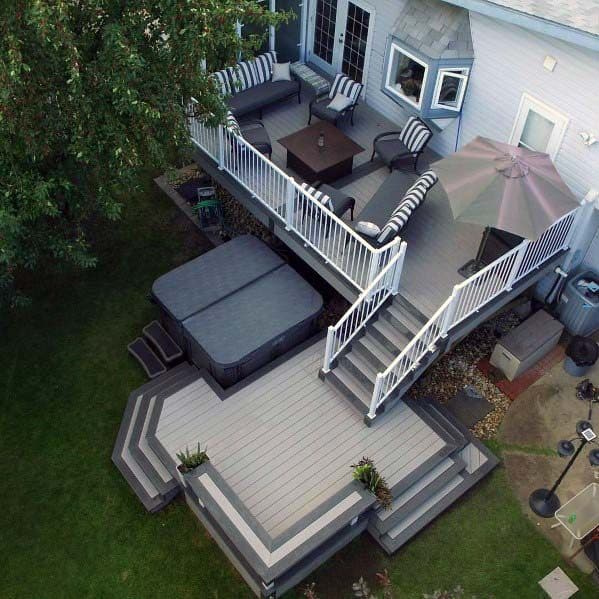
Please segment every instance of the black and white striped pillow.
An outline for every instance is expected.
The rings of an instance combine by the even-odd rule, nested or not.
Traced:
[[[332,201],[330,197],[319,190],[311,186],[306,183],[302,183],[301,188],[303,190],[311,195],[319,202],[329,210],[333,210],[333,206]]]
[[[386,243],[395,237],[407,223],[412,214],[422,203],[425,199],[428,192],[438,181],[438,176],[433,171],[429,170],[422,174],[419,178],[408,190],[396,208],[393,212],[391,217],[382,230],[376,241],[381,244]]]
[[[211,74],[217,86],[223,96],[231,95],[231,91],[229,79],[227,75],[225,70],[221,70]]]
[[[345,75],[341,74],[337,74],[335,78],[328,97],[332,100],[339,92],[349,98],[355,103],[358,99],[362,89],[362,84],[356,82]]]
[[[399,138],[402,143],[407,147],[410,152],[419,152],[426,144],[432,135],[431,130],[417,117],[413,116],[410,117],[401,131]]]
[[[260,55],[254,59],[254,64],[257,76],[257,83],[263,83],[271,80],[272,74],[272,65],[277,60],[275,51],[271,51]]]
[[[255,65],[253,60],[249,61],[245,61],[241,62],[237,65],[237,71],[238,79],[240,82],[240,91],[248,89],[256,85],[258,82],[257,74],[255,69]]]
[[[227,111],[225,122],[225,126],[227,130],[231,132],[240,137],[242,137],[241,129],[239,123],[236,118],[231,111]]]

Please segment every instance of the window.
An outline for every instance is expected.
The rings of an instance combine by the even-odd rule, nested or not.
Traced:
[[[387,70],[386,81],[386,89],[416,108],[420,109],[421,105],[422,93],[426,83],[428,69],[428,65],[417,58],[402,48],[396,43],[392,41]]]
[[[510,139],[510,143],[534,151],[548,153],[552,158],[556,156],[562,141],[569,120],[566,116],[526,93],[522,97],[517,116]]]
[[[461,110],[466,89],[469,71],[467,68],[458,68],[454,69],[439,69],[433,95],[432,108],[449,110],[457,112]]]

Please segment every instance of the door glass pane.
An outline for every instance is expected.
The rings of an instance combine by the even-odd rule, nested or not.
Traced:
[[[332,63],[333,55],[336,17],[337,11],[337,0],[317,0],[315,15],[315,24],[313,54],[330,64]]]
[[[362,82],[363,78],[370,16],[370,13],[349,1],[345,34],[344,35],[344,44],[342,66],[342,72],[355,81]]]
[[[301,12],[300,0],[276,0],[276,11],[285,11],[294,10],[295,16],[286,24],[281,24],[275,33],[275,48],[277,52],[277,58],[279,62],[285,62],[289,61],[294,62],[299,59],[299,55]]]
[[[531,109],[527,114],[526,121],[520,139],[519,145],[535,151],[542,152],[546,152],[555,125],[553,122]]]

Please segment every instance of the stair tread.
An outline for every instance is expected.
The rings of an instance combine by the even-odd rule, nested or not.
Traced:
[[[372,395],[370,391],[367,390],[357,378],[341,365],[338,365],[330,374],[334,377],[336,377],[339,382],[343,385],[367,408],[369,408]]]
[[[453,438],[458,442],[464,444],[467,440],[467,436],[463,430],[450,418],[446,415],[446,410],[441,408],[440,404],[427,401],[422,401],[422,407],[437,423],[440,426]]]
[[[372,382],[374,383],[376,376],[379,371],[372,363],[361,354],[351,351],[344,357],[349,361]]]
[[[406,347],[410,340],[410,338],[387,320],[383,319],[379,319],[372,324],[371,326],[375,329],[393,344],[397,349],[398,353],[402,351]]]
[[[413,335],[417,334],[426,322],[422,322],[414,315],[408,311],[402,309],[399,305],[392,303],[386,309],[392,316],[406,327]]]
[[[368,351],[374,355],[383,363],[387,366],[392,363],[396,356],[379,342],[376,338],[373,337],[371,333],[367,332],[358,342],[364,346]]]

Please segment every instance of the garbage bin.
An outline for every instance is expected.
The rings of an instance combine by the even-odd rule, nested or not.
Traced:
[[[560,313],[560,320],[571,335],[588,335],[599,329],[599,274],[589,271],[583,271],[567,283],[562,295]]]
[[[596,362],[599,357],[599,347],[590,337],[576,336],[570,342],[566,349],[566,359],[564,363],[564,370],[572,376],[577,377],[585,375],[588,371]]]

